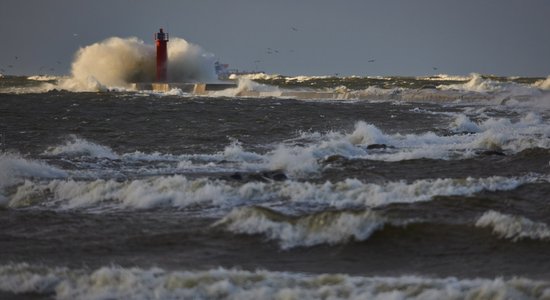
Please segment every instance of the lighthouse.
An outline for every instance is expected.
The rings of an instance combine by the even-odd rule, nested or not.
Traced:
[[[168,60],[167,47],[167,43],[169,39],[168,33],[165,33],[161,27],[159,32],[155,34],[156,46],[156,82],[167,82],[167,72]]]
[[[197,94],[207,94],[208,91],[215,91],[237,87],[236,83],[227,81],[225,82],[180,82],[181,78],[168,78],[167,74],[168,64],[167,44],[169,40],[169,35],[161,27],[159,32],[155,33],[154,37],[156,44],[156,78],[155,82],[135,82],[130,84],[131,87],[136,90],[150,90],[162,92],[166,92],[177,88],[183,92]]]

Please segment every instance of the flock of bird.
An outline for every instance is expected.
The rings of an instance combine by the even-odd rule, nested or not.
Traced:
[[[268,55],[276,55],[281,53],[281,50],[269,47],[265,49],[265,53]],[[260,59],[256,59],[255,61],[254,59],[254,65],[256,66],[256,70],[258,65],[258,64],[262,62]],[[297,32],[300,30],[296,27],[290,27],[291,31],[296,32]],[[371,63],[373,63],[377,60],[375,59],[370,59],[366,62]],[[289,49],[288,51],[289,53],[293,53],[296,51],[293,49]],[[434,67],[434,70],[438,69]]]
[[[4,67],[0,66],[0,74],[5,74],[9,69],[13,69],[21,60],[21,57],[19,56],[14,56],[14,62],[13,62],[9,64]],[[53,66],[40,66],[39,70],[40,74],[46,70],[53,72],[56,70]],[[61,65],[61,61],[57,60],[56,63],[57,65]]]

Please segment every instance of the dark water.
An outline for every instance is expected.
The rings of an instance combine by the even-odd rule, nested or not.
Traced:
[[[550,160],[550,126],[545,109],[527,106],[508,106],[478,103],[367,101],[295,100],[270,97],[258,98],[175,96],[130,92],[83,93],[53,91],[44,93],[0,94],[0,125],[6,141],[6,152],[1,157],[0,264],[4,280],[18,277],[17,266],[32,274],[58,274],[52,268],[65,267],[71,270],[95,270],[108,266],[146,269],[157,267],[169,272],[213,270],[217,268],[289,272],[293,274],[325,274],[340,273],[355,276],[384,276],[396,278],[410,274],[422,278],[512,278],[517,276],[546,281],[550,280],[550,210],[548,205]],[[22,297],[64,297],[58,288],[29,288]],[[8,293],[15,288],[1,288]]]

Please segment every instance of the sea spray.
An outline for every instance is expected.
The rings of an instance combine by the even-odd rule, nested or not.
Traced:
[[[60,88],[77,91],[88,90],[99,90],[116,87],[127,87],[130,82],[153,82],[155,78],[155,50],[154,46],[134,37],[128,38],[111,37],[100,42],[79,49],[72,64],[72,77],[61,81]],[[168,44],[168,80],[174,82],[207,81],[216,80],[214,69],[215,56],[206,52],[199,46],[189,43],[183,39],[173,37]]]

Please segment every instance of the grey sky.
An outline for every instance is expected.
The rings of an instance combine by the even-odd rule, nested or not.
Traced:
[[[281,0],[263,1],[214,1],[210,0],[192,1],[115,0],[105,1],[51,0],[0,0],[0,68],[11,74],[32,74],[45,73],[68,74],[74,54],[79,48],[112,36],[128,37],[134,36],[152,44],[153,33],[162,26],[174,37],[181,37],[202,47],[233,67],[246,70],[258,69],[271,73],[290,75],[392,75],[467,74],[472,72],[502,75],[544,76],[550,75],[550,0],[472,0],[462,1],[440,0],[318,1]]]

